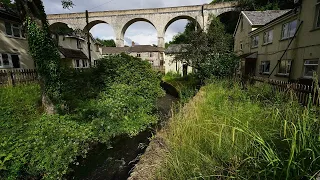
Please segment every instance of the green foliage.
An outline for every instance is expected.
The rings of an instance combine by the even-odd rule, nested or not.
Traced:
[[[320,144],[319,137],[320,125],[317,113],[318,107],[309,106],[304,108],[297,103],[295,95],[290,92],[283,94],[274,92],[270,86],[257,84],[253,86],[249,86],[247,91],[243,91],[239,85],[229,80],[214,80],[203,88],[199,95],[185,107],[172,120],[165,135],[169,152],[166,158],[165,164],[161,167],[159,176],[163,179],[279,179],[315,179],[320,170]]]
[[[65,115],[46,115],[40,110],[41,98],[39,85],[34,84],[14,87],[0,87],[0,179],[33,179],[37,178],[50,179],[60,179],[69,172],[70,163],[79,164],[76,161],[79,156],[85,157],[91,145],[97,143],[110,143],[110,138],[122,135],[135,135],[144,130],[159,119],[155,114],[155,101],[164,93],[160,87],[160,78],[157,73],[153,71],[149,63],[127,55],[119,55],[102,59],[96,68],[81,71],[68,69],[63,69],[61,81],[61,98],[66,106],[64,111]]]
[[[33,22],[29,17],[27,20],[27,38],[29,46],[30,53],[35,62],[38,74],[39,74],[42,87],[43,93],[47,95],[53,103],[58,104],[61,102],[60,92],[61,84],[60,78],[61,74],[60,56],[57,48],[49,33],[49,29],[46,21],[41,28],[34,20]]]
[[[113,39],[107,40],[96,38],[96,40],[106,47],[116,47],[116,44],[114,40]]]
[[[170,46],[172,44],[188,44],[190,39],[191,34],[196,30],[196,25],[197,26],[198,26],[197,28],[200,29],[199,25],[194,21],[189,21],[186,26],[184,32],[180,33],[179,33],[173,37],[173,40],[168,43],[165,44],[166,48]]]
[[[273,10],[286,9],[290,9],[294,8],[294,5],[293,0],[238,0],[239,3],[241,8],[244,10]],[[233,0],[214,0],[210,3],[212,4],[222,2],[235,1]]]
[[[189,46],[185,46],[181,53],[176,55],[174,61],[179,61],[188,65],[192,67],[197,70],[196,75],[201,81],[212,76],[228,76],[232,75],[238,60],[232,51],[232,37],[230,34],[226,34],[224,25],[220,22],[218,18],[211,16],[211,22],[206,33],[202,31],[193,32],[190,37]]]
[[[174,87],[176,88],[179,93],[180,101],[181,104],[185,104],[186,103],[198,92],[198,88],[200,84],[200,83],[197,77],[193,74],[189,74],[188,76],[184,77],[183,78],[180,74],[172,72],[168,72],[162,79],[164,79],[162,80],[170,84]]]

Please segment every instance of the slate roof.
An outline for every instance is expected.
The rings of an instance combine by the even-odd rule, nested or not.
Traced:
[[[66,57],[64,58],[79,59],[88,59],[88,57],[80,50],[69,49],[67,48],[59,47],[59,51]]]
[[[186,44],[171,44],[165,51],[166,54],[175,54],[183,52],[186,52],[186,49],[185,48],[190,45]]]
[[[132,47],[103,47],[102,49],[102,53],[105,54],[118,54],[123,53],[140,52],[164,52],[164,48],[156,47],[149,45],[136,45]]]
[[[291,10],[268,10],[266,11],[242,11],[243,14],[248,18],[252,25],[264,25],[277,18],[289,12]]]
[[[149,45],[136,45],[132,47],[130,47],[129,51],[132,52],[164,52],[164,48],[156,47]]]
[[[103,47],[102,50],[102,54],[116,54],[125,53],[129,51],[129,47]]]

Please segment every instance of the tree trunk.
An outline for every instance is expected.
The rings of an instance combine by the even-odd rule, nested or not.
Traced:
[[[52,39],[50,34],[49,27],[43,5],[41,0],[16,0],[17,8],[21,16],[21,19],[25,21],[25,25],[27,34],[26,38],[27,37],[30,53],[36,64],[36,69],[38,73],[42,94],[42,103],[45,109],[48,114],[53,114],[57,112],[56,108],[61,102],[61,85],[60,78],[61,74],[60,63],[60,57],[58,49],[56,45]]]

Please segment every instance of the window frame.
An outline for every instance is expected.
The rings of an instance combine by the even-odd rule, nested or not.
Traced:
[[[258,35],[251,37],[251,48],[257,48],[259,45],[259,35]],[[256,41],[256,45],[255,43]]]
[[[17,69],[21,68],[21,63],[20,61],[21,59],[19,54],[15,54],[4,53],[0,53],[0,69],[14,68]],[[14,57],[14,55],[18,57],[19,59],[19,65],[20,67],[15,68],[13,64],[12,57],[13,55]],[[8,56],[9,65],[4,65],[3,61],[3,57],[1,57],[5,54]]]
[[[21,25],[18,24],[18,23],[7,21],[4,22],[5,28],[5,34],[7,37],[16,38],[20,38],[25,39],[25,35],[24,37]],[[19,31],[19,36],[15,36],[14,32],[14,28],[15,29]],[[11,31],[11,34],[8,34],[7,29],[7,25],[11,26],[9,27]]]
[[[306,66],[317,66],[317,70],[316,71],[317,73],[319,68],[319,59],[306,59],[304,60],[303,69],[303,77],[306,78],[313,78],[313,76],[307,76],[306,73]],[[305,63],[308,61],[317,61],[318,63],[316,64],[309,64]]]
[[[260,68],[260,73],[263,74],[270,74],[271,65],[271,61],[269,60],[264,60],[266,61],[261,61]],[[269,71],[265,71],[266,68],[261,68],[265,66],[264,62],[265,63],[268,62],[269,64]]]
[[[263,43],[264,45],[273,43],[273,29],[270,30],[266,31],[265,31],[263,35]],[[272,34],[271,38],[270,39],[270,34]],[[269,36],[266,36],[267,35]]]
[[[314,27],[315,29],[319,29],[320,27],[320,0],[318,0],[316,4],[315,20]]]
[[[281,66],[281,62],[280,63],[278,69],[278,73],[276,74],[281,75],[289,75],[291,71],[292,65],[293,60],[291,59],[285,59],[280,61],[287,61],[290,62],[290,67],[288,70],[287,68],[289,64],[284,65],[286,66],[286,72],[284,73],[279,71],[282,69],[280,68]]]
[[[289,39],[293,37],[294,37],[295,34],[297,30],[298,24],[298,20],[296,19],[294,20],[293,20],[283,24],[282,26],[281,39],[282,40]],[[296,22],[295,30],[293,34],[290,34],[290,33],[292,30],[292,26],[293,22]],[[287,26],[287,28],[285,29],[284,27]],[[284,31],[285,32],[286,29],[286,33],[285,35]]]

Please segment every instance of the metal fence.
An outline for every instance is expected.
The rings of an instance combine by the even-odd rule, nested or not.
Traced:
[[[314,83],[313,85],[305,85],[296,83],[292,83],[284,81],[276,80],[272,79],[268,79],[260,77],[252,77],[252,80],[256,82],[265,83],[270,84],[273,88],[275,90],[281,92],[287,92],[292,91],[296,94],[297,99],[301,104],[306,105],[310,102],[311,102],[315,105],[320,105],[319,88],[319,86]]]
[[[35,69],[18,69],[16,70],[0,70],[0,86],[13,86],[17,84],[24,84],[33,82],[37,82],[38,78],[37,73]]]

